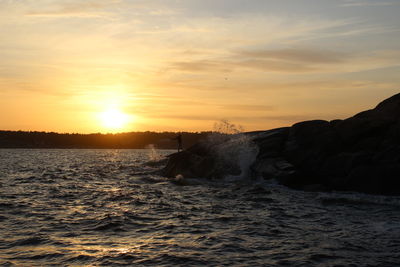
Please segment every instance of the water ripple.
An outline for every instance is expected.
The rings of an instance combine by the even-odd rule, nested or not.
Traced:
[[[322,193],[293,191],[281,186],[268,184],[257,181],[217,182],[193,181],[187,186],[176,185],[153,173],[161,165],[156,162],[149,162],[149,151],[143,150],[12,150],[2,149],[0,155],[0,265],[5,266],[88,265],[105,266],[287,266],[400,266],[400,198],[347,193]],[[160,151],[165,155],[172,151]]]

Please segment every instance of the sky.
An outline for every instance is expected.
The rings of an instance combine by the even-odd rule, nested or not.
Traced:
[[[77,133],[147,131],[211,131],[215,123],[223,119],[242,126],[247,131],[271,129],[310,119],[344,119],[360,111],[373,108],[378,102],[400,91],[400,0],[395,0],[0,0],[0,130],[47,131]]]

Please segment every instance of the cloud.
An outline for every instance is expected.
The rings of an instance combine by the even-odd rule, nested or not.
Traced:
[[[158,114],[150,117],[154,118],[171,119],[187,120],[192,121],[196,120],[197,121],[216,121],[222,119],[217,116],[211,115],[171,115],[165,114],[159,115],[161,114]]]
[[[205,71],[210,72],[208,71],[229,72],[230,70],[229,66],[228,66],[222,62],[218,61],[199,60],[197,61],[189,61],[183,62],[185,61],[171,62],[169,65],[168,69],[174,69],[184,71],[192,72]]]
[[[232,64],[239,66],[257,69],[264,71],[277,72],[299,73],[318,72],[326,65],[344,63],[352,57],[347,53],[328,50],[316,49],[310,48],[306,49],[292,48],[287,49],[265,50],[253,50],[241,51],[237,53],[239,60]]]
[[[132,17],[145,19],[159,17],[169,17],[179,15],[181,9],[177,8],[172,8],[170,4],[166,4],[166,2],[157,0],[87,0],[83,1],[79,0],[69,0],[71,1],[59,0],[61,1],[56,1],[44,3],[38,1],[37,5],[33,7],[26,5],[29,8],[25,15],[32,17],[111,17],[116,20],[120,20],[127,17],[130,21]]]
[[[44,7],[36,7],[26,13],[26,15],[30,16],[41,17],[97,17],[102,16],[107,13],[106,10],[107,8],[121,4],[121,0],[91,0],[87,1],[80,1],[66,2],[56,5],[52,5]]]
[[[345,61],[349,57],[348,53],[339,52],[335,51],[328,50],[314,49],[279,49],[275,50],[261,50],[243,51],[238,53],[239,56],[262,59],[279,60],[286,61],[307,63],[328,64],[341,62]]]
[[[286,115],[272,115],[250,116],[234,116],[230,118],[232,120],[242,122],[240,121],[253,122],[262,122],[277,121],[284,122],[288,125],[297,122],[308,120],[312,120],[318,118],[324,118],[324,116],[314,114],[290,114]]]
[[[254,69],[267,72],[271,72],[294,73],[300,73],[317,71],[318,69],[314,66],[308,65],[304,63],[300,63],[284,61],[275,60],[253,59],[247,59],[233,63],[237,67],[245,68]]]
[[[243,104],[231,104],[227,105],[221,105],[220,107],[224,109],[227,109],[239,111],[269,111],[274,110],[274,107],[270,105],[259,105],[253,104],[255,105]]]
[[[321,65],[327,65],[343,63],[351,59],[348,53],[337,52],[328,50],[314,49],[309,49],[289,49],[267,50],[244,50],[230,54],[224,58],[216,58],[212,60],[201,60],[170,62],[168,69],[172,69],[189,72],[230,72],[235,69],[246,68],[255,69],[263,71],[277,72],[300,73],[318,71],[321,69]]]
[[[147,100],[138,98],[135,97],[136,101],[142,104],[150,105],[155,106],[161,106],[169,108],[173,107],[196,106],[200,106],[204,107],[209,105],[208,103],[200,101],[196,101],[187,99],[171,98],[166,97],[161,99],[154,99],[152,98]],[[133,104],[133,106],[134,106],[138,104]]]
[[[400,55],[398,51],[394,50],[371,51],[365,52],[360,51],[346,52],[329,50],[315,49],[311,48],[301,48],[254,50],[242,50],[238,52],[233,52],[223,57],[216,57],[212,59],[198,60],[197,59],[184,61],[172,62],[168,62],[164,69],[168,71],[176,70],[184,72],[195,73],[224,73],[242,71],[244,70],[296,74],[307,73],[337,73],[356,72],[374,69],[386,68],[399,65]]]
[[[171,115],[165,114],[152,116],[154,118],[173,119],[193,121],[219,121],[223,119],[226,119],[230,121],[245,122],[259,122],[278,121],[285,122],[289,124],[301,121],[314,119],[319,118],[328,118],[333,116],[331,115],[324,116],[313,114],[307,114],[301,115],[297,114],[281,115],[256,115],[250,116],[252,115],[246,116],[224,116],[226,117],[215,115],[177,115],[173,114]]]
[[[272,60],[251,58],[245,58],[241,60],[229,60],[218,59],[211,61],[202,60],[198,60],[182,62],[170,62],[164,69],[171,71],[172,70],[176,70],[185,72],[196,73],[227,73],[236,70],[245,68],[250,69],[262,71],[273,72],[282,72],[295,73],[310,72],[316,70],[314,67],[303,64],[296,62],[292,62],[276,60]]]
[[[372,7],[387,6],[391,6],[400,5],[399,3],[392,2],[378,1],[371,2],[364,0],[365,1],[355,0],[344,0],[344,4],[343,2],[340,6],[345,7]]]

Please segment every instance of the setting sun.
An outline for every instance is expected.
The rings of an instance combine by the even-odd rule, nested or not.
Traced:
[[[100,117],[102,124],[103,127],[107,128],[107,130],[120,130],[126,127],[129,121],[130,121],[130,117],[126,114],[117,109],[113,108],[109,108],[111,109],[106,110],[100,114]]]

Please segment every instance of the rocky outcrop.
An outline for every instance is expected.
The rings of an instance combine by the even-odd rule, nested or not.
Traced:
[[[213,142],[207,141],[201,142],[182,152],[171,155],[167,165],[164,170],[164,175],[174,177],[179,174],[185,177],[200,177],[216,179],[228,175],[239,175],[243,171],[243,166],[236,160],[227,160],[220,156],[227,144],[238,138],[243,138],[247,141],[235,145],[242,145],[241,149],[247,149],[246,146],[256,145],[258,149],[253,161],[249,166],[249,175],[266,179],[276,179],[279,183],[296,189],[311,190],[349,190],[377,194],[400,195],[400,93],[380,103],[375,109],[362,112],[348,119],[331,121],[317,120],[297,123],[290,127],[280,128],[267,131],[246,133],[242,135],[226,136]]]

